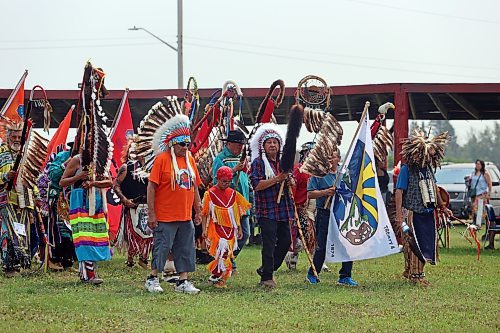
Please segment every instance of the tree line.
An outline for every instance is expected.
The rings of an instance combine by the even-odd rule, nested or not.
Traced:
[[[471,130],[467,135],[467,140],[465,144],[459,146],[455,129],[449,120],[433,120],[428,122],[420,121],[411,121],[409,128],[410,134],[415,128],[419,127],[427,131],[430,130],[430,134],[435,135],[447,131],[451,138],[446,150],[445,162],[462,163],[471,163],[478,159],[493,162],[500,166],[500,154],[498,150],[500,149],[500,124],[495,121],[492,126],[488,126],[481,130],[473,132]],[[392,151],[387,162],[389,166],[393,165]]]

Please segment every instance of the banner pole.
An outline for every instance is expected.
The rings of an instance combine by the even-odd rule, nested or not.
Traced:
[[[352,149],[354,142],[355,141],[357,137],[362,124],[365,119],[370,105],[370,101],[366,101],[365,104],[364,109],[359,122],[353,138],[347,151],[346,157],[349,155]],[[337,173],[333,187],[337,187],[340,178],[340,173],[343,169],[345,165],[347,158],[345,159],[344,159],[340,168],[341,169],[337,171]],[[332,197],[333,196],[328,196],[325,202],[324,209],[327,209],[329,204]]]

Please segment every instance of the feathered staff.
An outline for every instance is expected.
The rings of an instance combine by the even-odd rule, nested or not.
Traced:
[[[52,108],[47,98],[46,91],[39,85],[37,85],[32,88],[28,102],[28,106],[23,118],[23,123],[21,140],[20,145],[20,152],[17,156],[12,170],[18,172],[20,168],[21,161],[25,158],[25,145],[31,133],[31,129],[32,123],[30,119],[30,116],[33,109],[34,108],[42,106],[44,111],[44,125],[50,124],[50,119],[46,119],[46,117],[50,117],[50,112],[52,112]],[[43,94],[43,98],[39,100],[34,100],[34,94],[37,89],[41,90]],[[15,179],[11,179],[7,187],[7,191],[11,190],[14,183]],[[46,149],[46,143],[45,145],[45,151]]]
[[[200,103],[200,97],[198,91],[197,81],[194,77],[190,77],[188,81],[186,92],[183,100],[181,106],[183,113],[189,117],[191,123],[194,123],[197,117],[198,112]]]
[[[268,91],[265,97],[261,103],[257,112],[256,116],[256,120],[253,128],[248,138],[249,142],[257,130],[260,124],[271,122],[275,122],[274,116],[273,114],[274,110],[280,106],[284,98],[285,90],[285,85],[283,80],[280,79],[273,82]],[[276,89],[279,89],[278,95],[274,98],[272,95]]]
[[[109,136],[110,131],[106,124],[108,119],[102,108],[100,99],[107,95],[107,90],[104,85],[105,74],[102,69],[93,67],[91,63],[87,62],[84,71],[80,96],[77,109],[82,111],[78,130],[73,149],[77,151],[82,147],[89,158],[82,158],[82,167],[88,171],[90,179],[94,181],[98,178],[108,178],[113,152],[113,145]],[[95,186],[88,189],[89,207],[89,215],[95,215]],[[100,189],[102,193],[104,212],[107,212],[106,194],[104,189]]]
[[[280,162],[280,171],[284,173],[288,173],[292,171],[296,153],[297,140],[299,136],[303,121],[304,113],[304,109],[300,104],[296,104],[291,107],[289,118],[285,142]],[[300,221],[295,203],[294,203],[294,215],[298,228],[299,236],[303,244],[307,244],[304,237],[300,223]],[[313,274],[318,277],[312,258],[312,257],[306,245],[304,248],[311,266],[313,270]],[[284,188],[285,181],[281,183],[277,204],[279,205]],[[288,184],[288,191],[292,197],[292,201],[294,201],[292,188],[290,184]]]
[[[314,147],[308,155],[299,171],[312,175],[312,176],[323,177],[331,170],[330,158],[337,149],[341,142],[343,133],[343,130],[339,123],[332,114],[326,112],[319,134],[319,139]]]
[[[393,140],[391,131],[385,126],[385,118],[387,113],[389,109],[395,109],[395,107],[392,103],[388,102],[379,107],[378,110],[379,113],[376,118],[371,125],[371,134],[373,142],[373,148],[375,157],[379,163],[386,160],[388,154],[387,150],[393,148]]]
[[[209,183],[212,179],[212,164],[214,159],[220,152],[224,148],[220,138],[227,137],[229,130],[238,129],[245,133],[248,133],[242,122],[241,111],[241,100],[243,95],[241,89],[234,81],[228,80],[224,84],[219,98],[214,103],[213,98],[208,106],[207,114],[203,118],[195,127],[194,131],[196,134],[191,136],[194,137],[191,150],[197,163],[200,176],[205,184]],[[238,99],[239,107],[238,115],[234,117],[234,101]]]
[[[292,171],[296,153],[296,146],[303,120],[304,108],[300,105],[296,104],[291,107],[287,129],[285,143],[283,147],[282,155],[280,161],[280,171],[284,173],[288,173]],[[282,182],[278,196],[277,202],[279,205],[284,187],[285,182]]]
[[[38,178],[40,174],[40,170],[42,170],[44,161],[47,154],[47,148],[49,141],[36,132],[32,130],[26,143],[26,149],[24,154],[19,172],[24,184],[26,184],[31,190],[35,187]]]
[[[211,95],[209,103],[205,106],[205,114],[200,121],[198,121],[195,125],[191,127],[192,141],[190,150],[193,155],[205,145],[212,130],[214,126],[220,122],[221,113],[220,104],[221,99],[222,95],[222,89],[218,89]]]
[[[239,126],[244,127],[242,123],[243,120],[242,115],[242,101],[243,95],[242,91],[238,85],[232,80],[229,80],[224,83],[222,91],[222,95],[220,99],[221,110],[223,119],[225,119],[225,131],[226,137],[230,130],[234,130],[235,123],[233,118],[234,114],[234,108],[235,100],[239,101],[238,102],[238,111],[237,118],[240,123]]]
[[[259,107],[256,117],[256,123],[265,123],[270,122],[273,115],[274,110],[280,106],[284,98],[285,92],[285,85],[283,80],[279,79],[274,81],[270,87],[265,97]],[[276,88],[279,88],[279,93],[275,99],[272,95]]]

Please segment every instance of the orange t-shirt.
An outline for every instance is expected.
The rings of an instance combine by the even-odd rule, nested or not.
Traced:
[[[187,165],[185,157],[176,157],[179,170],[180,178],[180,184],[172,179],[174,171],[173,169],[171,153],[168,151],[157,156],[155,160],[149,177],[149,181],[157,184],[154,207],[158,222],[169,222],[190,221],[192,218],[192,209],[194,198],[194,184],[190,183]],[[195,182],[198,186],[202,183],[193,157],[190,154],[190,162],[195,174]],[[175,190],[172,189],[172,181],[175,181]],[[188,190],[189,183],[191,186]]]

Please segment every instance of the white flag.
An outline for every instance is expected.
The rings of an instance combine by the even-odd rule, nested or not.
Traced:
[[[380,190],[375,170],[375,162],[370,130],[368,112],[362,121],[360,129],[354,139],[352,148],[348,153],[342,170],[343,180],[337,187],[337,192],[332,203],[326,251],[326,262],[339,262],[360,260],[380,257],[400,252],[396,238],[391,226]]]

